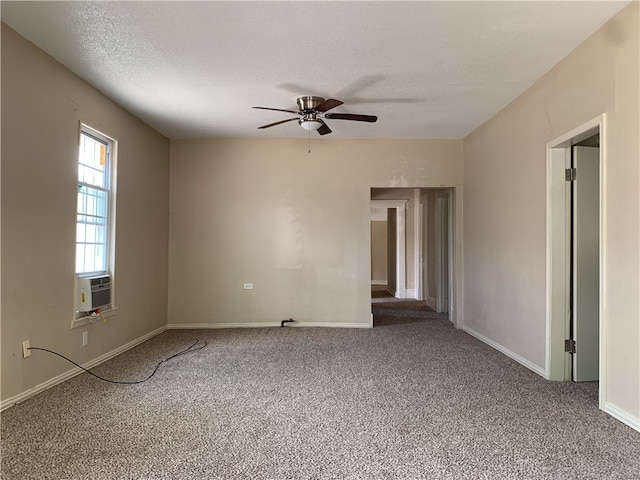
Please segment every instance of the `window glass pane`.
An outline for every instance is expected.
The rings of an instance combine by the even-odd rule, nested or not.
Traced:
[[[86,187],[79,185],[78,188],[77,210],[77,212],[79,212],[83,211],[83,207],[84,201],[83,191]]]
[[[107,210],[108,204],[107,200],[108,196],[107,192],[103,191],[96,191],[97,195],[96,196],[96,215],[101,217],[106,218],[107,214]]]
[[[104,186],[105,184],[105,179],[104,172],[94,170],[94,180],[93,185]]]
[[[108,192],[99,190],[89,187],[82,187],[78,194],[78,213],[92,216],[105,218],[107,217],[108,201]]]
[[[86,236],[84,241],[88,242],[89,243],[97,243],[96,234],[96,226],[94,225],[85,225],[86,231]]]
[[[76,234],[76,242],[78,243],[82,243],[86,241],[86,226],[83,224],[78,223],[77,225]]]
[[[76,247],[76,272],[79,273],[84,273],[87,271],[85,268],[84,258],[85,254],[85,248],[84,244],[77,244]]]
[[[86,196],[86,203],[84,213],[91,215],[95,215],[97,214],[97,210],[95,202],[95,196],[90,194]]]
[[[107,189],[106,178],[107,148],[105,144],[82,133],[79,160],[79,180],[84,183],[98,186]]]
[[[85,256],[84,260],[85,264],[85,271],[89,272],[96,271],[95,267],[95,258],[96,254],[95,249],[95,244],[85,244]]]
[[[108,144],[82,131],[80,141],[78,171],[77,224],[76,241],[76,273],[82,273],[103,272],[108,270],[107,254],[108,250],[109,201],[108,168]]]
[[[94,235],[95,241],[97,243],[106,244],[106,226],[104,225],[100,225],[92,228],[95,230],[91,233]]]
[[[106,270],[106,258],[104,245],[100,244],[95,244],[95,258],[94,271],[102,271]]]

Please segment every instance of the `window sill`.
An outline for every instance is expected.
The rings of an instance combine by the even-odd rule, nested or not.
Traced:
[[[77,318],[71,321],[71,329],[77,328],[83,326],[89,325],[101,321],[106,321],[107,319],[116,315],[119,307],[115,307],[108,310],[103,311],[99,314],[94,316],[86,316]]]

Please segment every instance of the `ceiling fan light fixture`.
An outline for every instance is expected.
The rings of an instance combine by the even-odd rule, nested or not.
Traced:
[[[305,130],[312,131],[318,130],[322,125],[322,121],[315,119],[302,119],[298,122]]]

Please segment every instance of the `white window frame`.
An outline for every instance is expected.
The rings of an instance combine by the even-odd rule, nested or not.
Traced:
[[[74,328],[95,322],[99,318],[103,319],[115,315],[116,311],[114,290],[115,240],[116,162],[117,141],[84,123],[80,123],[78,142],[78,157],[76,161],[76,185],[103,191],[107,193],[105,242],[105,268],[101,270],[77,272],[77,258],[78,239],[76,234],[74,264],[75,278],[90,277],[104,275],[111,275],[111,305],[108,310],[103,311],[98,315],[89,315],[75,310],[75,295],[78,293],[74,291],[74,308],[75,314],[70,328]],[[80,161],[80,149],[83,134],[106,145],[105,166],[105,181],[103,186],[80,181],[79,169]],[[76,200],[76,230],[78,227],[78,206]]]

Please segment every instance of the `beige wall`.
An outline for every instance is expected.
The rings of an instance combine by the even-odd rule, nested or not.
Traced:
[[[639,287],[639,146],[638,3],[634,2],[579,47],[504,110],[464,139],[464,285],[465,325],[543,370],[545,366],[546,212],[546,144],[603,113],[608,117],[604,137],[608,164],[605,173],[605,286],[607,298],[605,314],[607,369],[606,402],[634,418],[640,418],[640,323],[638,299]]]
[[[2,113],[2,194],[1,315],[2,357],[2,399],[6,400],[72,369],[72,365],[43,352],[34,352],[30,358],[22,359],[22,341],[29,339],[32,345],[55,350],[83,364],[167,324],[169,141],[115,104],[2,23]],[[118,314],[107,321],[71,330],[70,326],[74,313],[75,220],[79,131],[80,120],[118,140],[116,272],[115,282]],[[82,331],[89,331],[89,346],[81,347]]]
[[[169,324],[267,324],[291,317],[302,323],[369,326],[371,319],[370,289],[370,187],[429,187],[444,185],[460,187],[461,171],[461,140],[404,141],[400,140],[332,140],[312,141],[311,154],[307,154],[306,139],[184,140],[171,142],[171,190]],[[241,288],[244,282],[254,282],[254,290],[246,291]]]
[[[387,220],[383,221],[371,221],[371,278],[373,284],[386,285],[387,279]]]

